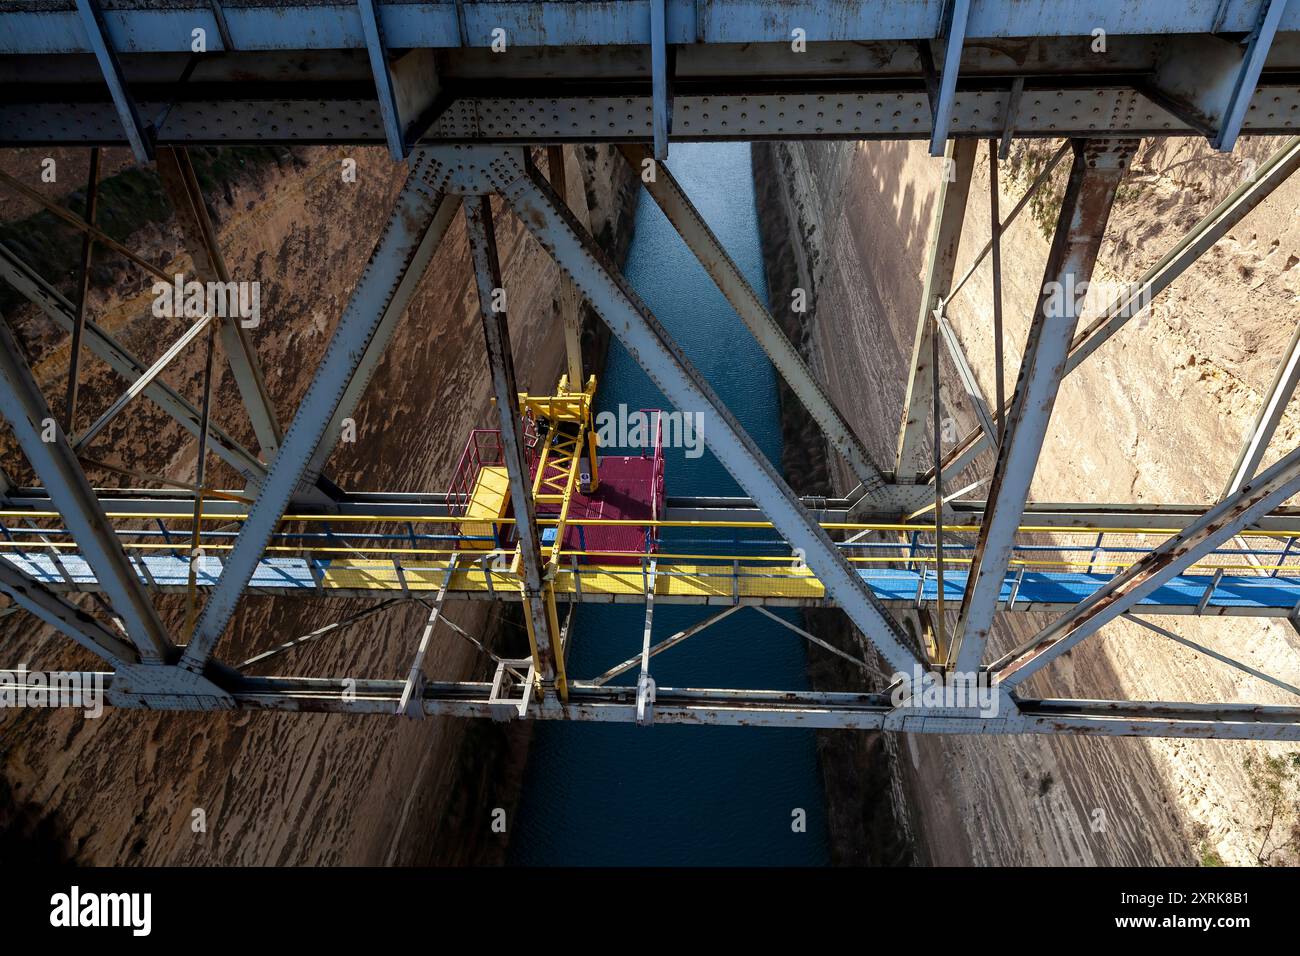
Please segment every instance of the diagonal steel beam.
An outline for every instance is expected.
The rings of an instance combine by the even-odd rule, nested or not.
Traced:
[[[1260,75],[1287,5],[1287,0],[1261,0],[1258,22],[1251,35],[1219,128],[1211,143],[1216,150],[1231,151],[1234,147],[1258,83]]]
[[[16,289],[65,330],[72,330],[76,322],[76,308],[52,286],[33,271],[0,242],[0,274]],[[148,366],[93,321],[87,318],[84,333],[84,346],[130,383],[134,383],[146,373]],[[234,440],[225,430],[212,423],[209,447],[249,482],[258,483],[265,477],[266,469],[257,456]],[[144,395],[194,435],[198,435],[201,415],[196,407],[164,382],[156,380],[144,389]]]
[[[352,417],[375,371],[379,365],[395,330],[422,277],[461,206],[460,196],[445,193],[438,196],[432,222],[423,233],[406,269],[398,281],[396,289],[383,307],[375,330],[366,343],[353,374],[348,381],[325,430],[323,439],[313,452],[303,479],[308,485],[315,484],[337,444],[345,419]]]
[[[954,298],[978,269],[983,262],[994,250],[994,235],[1001,238],[1036,194],[1050,179],[1056,168],[1065,157],[1072,154],[1071,143],[1067,140],[1057,150],[1022,194],[1005,218],[995,223],[997,228],[968,266],[967,271],[952,286],[947,297],[948,301]]]
[[[1284,413],[1300,381],[1300,323],[1298,323],[1285,354],[1249,434],[1240,452],[1231,477],[1223,493],[1224,498],[1235,492],[1255,475]]]
[[[945,40],[945,52],[943,68],[939,78],[939,88],[935,98],[930,147],[930,155],[937,157],[944,154],[950,127],[962,52],[970,8],[970,0],[954,0],[945,6],[944,24],[940,32]]]
[[[376,0],[356,0],[370,63],[379,108],[391,157],[397,161],[406,159],[407,151],[404,135],[404,128],[388,62],[388,54],[378,16]]]
[[[802,549],[808,563],[827,590],[894,668],[905,672],[918,661],[902,631],[781,476],[666,331],[559,200],[544,179],[526,165],[520,150],[482,150],[482,176],[490,179],[529,230],[571,276],[598,313],[674,407],[707,410],[705,440],[716,456],[792,545]]]
[[[647,656],[653,657],[677,645],[741,609],[744,605],[736,604],[727,607],[721,611],[695,623],[650,647]],[[616,665],[592,680],[583,684],[593,686],[602,686],[614,678],[643,664],[643,653],[638,654]]]
[[[925,426],[930,407],[935,371],[931,365],[931,339],[934,313],[949,297],[978,142],[972,139],[949,141],[945,154],[939,191],[935,199],[935,211],[930,233],[928,255],[899,438],[895,469],[897,482],[914,482],[928,470],[929,466],[923,445]]]
[[[137,161],[143,165],[153,159],[153,132],[143,123],[135,103],[127,87],[118,58],[107,30],[98,0],[75,0],[89,47],[97,59],[128,142]]]
[[[1295,686],[1237,660],[1184,637],[1130,612],[1125,612],[1124,618],[1187,648],[1233,668],[1243,673],[1300,697],[1300,689]]]
[[[791,623],[765,607],[759,605],[754,608],[761,614],[802,637],[826,651],[851,663],[865,672],[870,673],[871,669],[869,664],[841,650],[803,629]]]
[[[66,434],[74,434],[80,379],[82,340],[84,336],[85,319],[90,289],[90,277],[94,240],[88,232],[82,235],[82,249],[80,267],[78,275],[78,297],[76,305],[76,314],[69,347],[69,365],[64,407],[63,427]],[[97,212],[101,149],[94,146],[90,152],[88,177],[85,202],[85,219],[89,225],[94,225]]]
[[[200,281],[230,283],[231,277],[223,256],[215,229],[211,221],[188,153],[185,149],[164,148],[159,150],[156,164],[161,182],[175,213],[186,249],[190,254],[195,274]],[[256,350],[247,331],[238,319],[232,316],[221,321],[219,327],[222,345],[258,442],[263,460],[272,461],[282,439],[282,430],[276,415]]]
[[[94,618],[40,583],[22,573],[7,559],[0,559],[0,588],[21,607],[69,637],[116,668],[126,664],[138,663],[140,659],[135,649]]]
[[[448,588],[455,572],[456,556],[453,555],[446,570],[423,629],[420,640],[397,706],[395,710],[396,715],[424,716],[422,709],[412,711],[409,706],[413,695],[423,683],[424,679],[422,670],[424,660],[431,645],[433,634],[440,619]]]
[[[189,326],[176,341],[138,378],[83,432],[72,440],[74,452],[81,454],[89,444],[110,422],[154,381],[178,355],[188,347],[198,335],[204,331],[215,318],[211,315],[206,315]]]
[[[653,629],[655,582],[657,571],[657,560],[650,560],[648,568],[643,563],[643,573],[645,577],[645,612],[640,669],[637,681],[637,724],[647,726],[653,724],[653,705],[655,697],[655,682],[650,672],[651,644]]]
[[[1009,687],[1016,686],[1111,621],[1136,606],[1149,595],[1292,496],[1300,491],[1300,448],[1297,448],[1234,494],[1222,500],[1185,529],[1143,557],[993,666],[997,680]]]
[[[508,474],[522,574],[522,588],[528,616],[528,633],[533,644],[534,660],[546,697],[550,688],[557,685],[561,695],[567,695],[563,656],[544,590],[542,553],[519,412],[519,400],[505,309],[493,305],[504,288],[498,259],[489,195],[466,198],[464,205],[494,396],[499,418],[503,458]]]
[[[0,409],[73,537],[143,660],[152,663],[166,658],[172,645],[145,589],[125,553],[68,442],[56,422],[27,365],[6,321],[0,318]]]
[[[1194,226],[1135,283],[1074,338],[1065,368],[1066,376],[1071,373],[1136,315],[1294,173],[1300,166],[1300,137],[1291,137],[1221,202]],[[947,458],[943,470],[945,479],[955,476],[971,464],[988,445],[980,427],[967,434]],[[1003,418],[1010,409],[1003,407]]]
[[[992,418],[985,398],[955,330],[942,311],[936,311],[935,317],[949,354],[957,371],[968,399],[987,438],[997,444],[997,430]]]
[[[665,164],[657,164],[652,178],[641,177],[644,186],[689,248],[742,319],[773,364],[820,427],[829,442],[841,455],[862,484],[866,503],[885,482],[853,429],[812,373],[786,335]],[[624,145],[619,148],[632,169],[640,175],[644,160],[652,158],[650,152],[640,145]]]
[[[1079,141],[1074,141],[1075,154],[1048,257],[1036,313],[1032,322],[990,488],[991,506],[984,516],[969,571],[956,633],[956,670],[971,674],[980,666],[1034,473],[1046,434],[1069,348],[1105,230],[1116,191],[1137,146],[1137,140]]]
[[[419,262],[423,242],[435,222],[443,194],[427,181],[432,161],[421,151],[397,198],[390,218],[353,293],[267,476],[215,584],[180,664],[199,674],[210,657],[312,457],[327,434],[328,426],[362,365],[386,314],[395,309],[399,315],[413,294],[418,277],[409,274]]]

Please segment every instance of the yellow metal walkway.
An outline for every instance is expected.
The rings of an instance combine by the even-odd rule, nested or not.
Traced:
[[[506,465],[486,465],[479,470],[464,516],[465,520],[459,528],[461,534],[475,538],[493,539],[495,532],[493,522],[504,518],[509,506],[509,478]],[[471,540],[461,543],[465,549],[487,551],[496,547],[495,540]]]

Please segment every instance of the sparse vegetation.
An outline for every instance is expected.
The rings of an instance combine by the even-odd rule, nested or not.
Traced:
[[[1027,190],[1048,164],[1061,144],[1055,140],[1016,140],[1013,144],[1003,168],[1008,187],[1015,185],[1020,191]],[[1068,156],[1055,169],[1048,180],[1030,199],[1027,211],[1043,236],[1050,240],[1063,200],[1070,164]]]
[[[1216,849],[1210,845],[1209,840],[1210,831],[1208,826],[1201,821],[1192,826],[1192,837],[1195,844],[1200,867],[1221,867],[1227,865]]]
[[[1060,145],[1060,140],[1017,140],[1013,144],[1003,168],[1008,187],[1013,185],[1026,191],[1048,164]],[[1027,212],[1045,239],[1050,240],[1055,229],[1063,200],[1071,163],[1068,155],[1053,171],[1049,179],[1030,199]],[[1122,205],[1140,198],[1151,184],[1130,172],[1116,190],[1115,205]]]
[[[1255,828],[1260,837],[1256,858],[1261,866],[1295,865],[1300,859],[1300,751],[1292,751],[1284,754],[1266,755],[1260,760],[1248,755],[1243,762],[1262,823]]]

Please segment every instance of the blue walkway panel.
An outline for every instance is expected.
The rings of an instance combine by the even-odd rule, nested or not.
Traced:
[[[249,586],[256,593],[295,594],[316,590],[321,596],[389,596],[403,587],[392,562],[292,557],[264,557],[257,565]],[[1067,609],[1086,599],[1112,579],[1110,574],[1098,573],[1014,570],[1004,579],[998,603],[1004,611],[1043,611]],[[1208,615],[1287,617],[1300,603],[1300,576],[1271,576],[1264,574],[1221,577],[1202,612]],[[47,552],[9,551],[2,556],[26,575],[56,590],[97,590],[97,582],[88,563],[77,553],[62,553],[57,564]],[[924,572],[890,568],[872,568],[858,571],[882,603],[895,608],[935,605],[939,591],[933,569]],[[1214,581],[1212,573],[1181,575],[1140,603],[1141,608],[1179,614],[1195,612]],[[188,587],[189,561],[180,554],[158,553],[132,554],[132,561],[145,585],[166,590],[182,590]],[[473,563],[451,588],[448,597],[519,599],[517,584],[510,586],[506,572],[498,570],[494,592],[487,591],[478,563]],[[789,598],[787,589],[774,588],[770,598],[761,597],[762,566],[741,565],[746,592],[761,594],[741,598],[742,603],[815,606],[829,603],[820,598]],[[446,564],[440,561],[402,561],[402,571],[411,590],[436,590]],[[586,579],[579,600],[595,603],[644,600],[636,588],[620,590],[617,596]],[[203,589],[214,587],[224,565],[220,555],[205,554],[196,561],[196,585]],[[944,599],[950,609],[960,606],[966,582],[965,570],[945,571]],[[728,603],[729,593],[725,584],[719,585],[708,603]],[[688,598],[658,594],[657,603],[700,603]],[[718,582],[730,580],[731,566],[718,565]],[[641,573],[634,568],[622,569],[635,578]],[[663,564],[661,570],[670,571],[673,565]]]

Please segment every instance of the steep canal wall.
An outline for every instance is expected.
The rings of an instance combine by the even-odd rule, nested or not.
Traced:
[[[1285,746],[1211,741],[901,736],[893,744],[825,745],[823,774],[891,782],[863,789],[830,788],[831,824],[880,818],[878,794],[888,792],[899,833],[910,834],[918,863],[1254,863],[1263,811],[1244,763]],[[1040,500],[1205,501],[1216,499],[1288,338],[1299,319],[1300,181],[1283,186],[1175,285],[1145,323],[1126,329],[1063,385],[1031,496]],[[893,460],[939,168],[921,143],[779,143],[754,146],[771,300],[877,462]],[[1097,279],[1133,280],[1278,144],[1248,139],[1228,158],[1191,139],[1144,142],[1112,215]],[[1284,693],[1121,621],[1059,661],[1029,692],[1049,696],[1286,701]],[[1059,183],[1006,233],[1003,260],[1008,383],[1013,383],[1044,263]],[[1295,684],[1298,637],[1285,623],[1169,618],[1156,622]],[[953,320],[986,394],[993,394],[989,265],[984,264],[953,306]],[[853,484],[838,461],[822,466],[826,451],[812,424],[787,400],[786,454],[808,445],[803,491],[846,490]],[[989,233],[987,159],[981,147],[956,274],[962,275]],[[1001,207],[1004,216],[1055,143],[1017,144],[1003,170]],[[1047,622],[1041,615],[1003,615],[990,649],[1000,653]],[[975,423],[946,359],[942,384],[945,409],[963,434]],[[1292,406],[1264,464],[1296,444],[1300,422]],[[796,316],[787,307],[793,287],[806,288],[813,309]],[[987,476],[993,464],[985,459],[973,473]]]
[[[501,860],[505,839],[490,828],[493,807],[513,808],[528,738],[523,730],[486,722],[250,713],[186,714],[109,711],[94,721],[67,710],[0,712],[0,847],[38,839],[42,856],[93,864],[313,864],[456,863]],[[252,331],[280,419],[287,424],[373,247],[407,170],[380,149],[309,148],[298,150],[200,150],[196,161],[233,278],[261,281],[262,323]],[[443,490],[471,428],[494,421],[474,280],[461,216],[456,218],[356,411],[357,441],[336,451],[328,471],[346,489]],[[497,228],[519,386],[534,392],[552,389],[562,365],[557,267],[508,212],[501,210]],[[277,673],[392,678],[406,673],[427,610],[401,606],[279,658]],[[170,271],[188,271],[188,263],[152,171],[135,169],[124,151],[107,150],[100,222],[117,238]],[[115,255],[98,256],[88,314],[148,362],[181,330],[151,316],[151,281]],[[92,457],[113,465],[190,479],[195,442],[142,398],[92,446]],[[280,600],[248,595],[218,650],[220,658],[235,662],[360,609],[359,601]],[[621,261],[630,238],[635,179],[617,154],[603,147],[580,147],[588,166],[592,230],[614,260]],[[78,245],[27,203],[10,201],[2,207],[3,239],[67,290]],[[57,414],[67,370],[67,336],[5,288],[0,302]],[[94,667],[94,660],[23,613],[0,622],[6,664],[44,668]],[[40,184],[44,150],[0,152],[5,171],[59,198],[85,183],[85,151],[52,151],[61,168],[57,184]],[[495,606],[451,603],[448,617],[470,633],[515,653],[521,649],[521,623]],[[469,643],[443,631],[425,667],[440,679],[484,679],[490,665]],[[89,422],[125,387],[97,359],[86,358],[80,421]],[[242,443],[254,440],[228,375],[216,393],[215,415]],[[164,377],[192,401],[198,402],[203,355],[197,347],[178,357]],[[184,598],[158,601],[174,634],[185,616]],[[593,362],[604,350],[602,328],[588,335]],[[356,159],[355,183],[340,176],[344,158]],[[113,473],[96,472],[93,481],[110,486],[124,483]],[[214,483],[229,488],[235,478],[216,465]],[[6,443],[5,464],[23,459]]]

